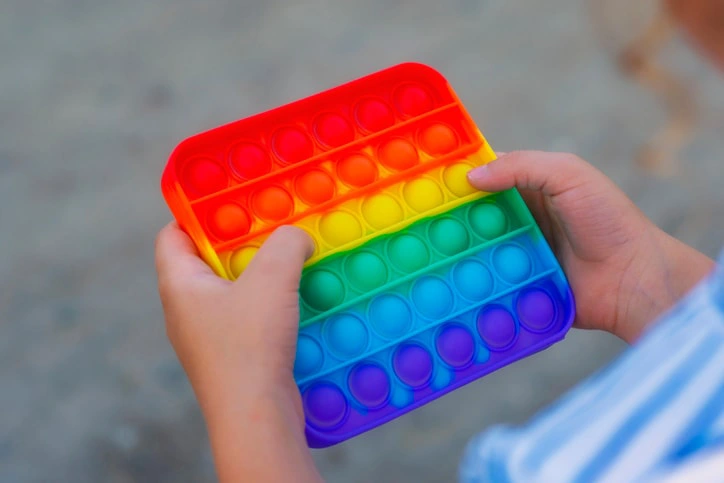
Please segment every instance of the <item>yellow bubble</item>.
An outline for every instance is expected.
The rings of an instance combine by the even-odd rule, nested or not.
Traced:
[[[239,277],[249,264],[257,252],[259,247],[247,246],[248,247],[243,247],[233,253],[230,259],[230,269],[233,276],[235,278]]]
[[[460,163],[447,167],[443,174],[444,183],[453,194],[459,197],[463,197],[471,194],[475,192],[475,188],[471,186],[467,179],[467,173],[472,169],[470,165],[463,163]]]
[[[348,213],[340,211],[324,214],[319,223],[319,233],[326,242],[334,246],[340,246],[362,237],[363,233],[361,224],[355,217]]]
[[[406,184],[403,190],[404,199],[412,209],[419,213],[423,213],[442,205],[444,200],[443,194],[440,188],[434,181],[427,179],[418,179]]]
[[[364,201],[362,205],[362,212],[364,217],[370,225],[377,229],[382,229],[393,225],[403,220],[404,214],[401,206],[395,199],[388,195],[382,194],[377,194]]]

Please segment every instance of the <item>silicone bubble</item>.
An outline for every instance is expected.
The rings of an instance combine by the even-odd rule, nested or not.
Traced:
[[[468,196],[477,190],[468,182],[467,175],[473,166],[463,163],[458,163],[453,165],[446,167],[443,174],[443,179],[446,186],[455,196],[460,197]]]
[[[198,196],[204,196],[227,187],[228,183],[228,177],[226,172],[219,163],[207,158],[198,158],[189,162],[183,170],[182,177],[187,187]]]
[[[365,130],[369,132],[377,132],[393,125],[394,123],[394,116],[392,110],[383,100],[376,98],[367,98],[360,101],[357,105],[355,111],[357,123]]]
[[[350,392],[357,401],[368,409],[377,409],[384,405],[387,401],[390,394],[390,383],[388,375],[384,369],[377,364],[369,363],[362,363],[355,367],[351,372],[348,379],[348,384]]]
[[[469,300],[478,301],[483,300],[491,294],[493,290],[493,278],[488,269],[479,261],[475,259],[460,261],[453,269],[453,279],[456,287],[460,294]]]
[[[249,232],[251,221],[246,211],[239,205],[235,203],[225,203],[211,210],[208,220],[209,229],[220,239],[230,239],[242,236]]]
[[[434,124],[420,131],[419,139],[424,151],[431,155],[441,155],[446,154],[454,150],[458,147],[458,140],[456,134],[449,126],[442,124]]]
[[[437,336],[435,344],[436,349],[441,359],[447,364],[456,369],[466,368],[472,362],[475,351],[475,342],[472,334],[467,328],[459,324],[454,324],[450,323],[443,326]]]
[[[296,179],[295,186],[296,193],[303,202],[312,206],[320,204],[330,200],[334,197],[336,187],[335,182],[329,174],[318,169],[308,171],[301,175]]]
[[[332,113],[326,113],[319,116],[314,123],[314,132],[321,143],[330,147],[337,147],[348,143],[354,139],[354,131],[351,125],[345,118],[338,114]]]
[[[413,319],[412,312],[408,304],[402,297],[392,294],[383,294],[374,298],[370,304],[368,314],[368,319],[374,331],[384,338],[391,339],[402,336],[411,328]]]
[[[388,271],[385,262],[377,255],[368,251],[351,254],[347,259],[345,263],[345,273],[347,278],[354,287],[360,291],[365,292],[381,287],[387,282],[388,276]]]
[[[344,284],[340,278],[334,273],[330,271],[321,269],[307,272],[300,282],[300,294],[303,300],[312,308],[319,311],[326,311],[338,305],[344,300],[345,294]]]
[[[377,165],[371,159],[364,155],[360,154],[355,154],[347,157],[339,162],[337,169],[337,173],[340,179],[349,186],[358,187],[362,187],[371,184],[377,179],[378,173]]]
[[[419,84],[409,83],[401,86],[396,89],[394,95],[395,104],[398,110],[402,115],[407,117],[416,116],[425,113],[433,108],[433,99],[428,90]]]
[[[331,318],[324,323],[323,333],[325,341],[331,352],[338,356],[339,358],[344,359],[360,355],[367,347],[369,338],[367,330],[365,325],[360,318],[347,314],[340,314]]]
[[[401,138],[394,138],[382,144],[378,151],[378,156],[382,164],[388,168],[399,171],[410,169],[419,163],[419,156],[417,151],[413,144],[406,140]]]
[[[377,229],[383,229],[396,224],[402,221],[404,217],[403,209],[397,201],[389,195],[382,194],[378,194],[370,197],[363,202],[361,207],[362,213],[366,221],[373,227]]]
[[[393,357],[393,366],[395,373],[400,380],[412,388],[418,389],[425,387],[430,381],[433,371],[433,362],[431,354],[424,348],[417,344],[407,343],[399,346]]]
[[[399,270],[405,273],[411,273],[421,269],[429,263],[430,259],[430,254],[425,244],[417,237],[413,235],[402,234],[394,237],[388,242],[387,251],[390,262]]]
[[[452,309],[454,301],[454,296],[448,285],[441,279],[431,276],[426,276],[421,278],[413,285],[412,294],[412,299],[420,315],[433,320],[441,318],[448,314]]]
[[[342,211],[336,211],[325,214],[321,218],[319,224],[319,233],[326,242],[334,246],[340,246],[353,241],[361,237],[363,233],[362,227],[357,219],[349,213]]]
[[[315,427],[322,429],[331,429],[341,424],[345,419],[348,413],[348,402],[341,390],[336,386],[330,383],[322,383],[315,384],[306,391],[303,396],[303,403],[305,411],[305,415],[308,422]]]
[[[299,335],[297,342],[297,347],[295,359],[294,372],[297,377],[305,377],[315,372],[321,368],[324,358],[322,349],[318,342],[311,337],[304,335]]]
[[[408,206],[418,213],[424,213],[440,206],[444,201],[443,193],[439,186],[433,180],[422,178],[410,182],[405,185],[403,189],[403,196]]]
[[[254,195],[252,201],[253,212],[263,219],[269,221],[280,221],[285,219],[293,213],[294,209],[294,201],[290,194],[283,188],[272,186],[263,189]]]
[[[463,251],[469,247],[469,237],[466,229],[464,225],[458,221],[452,218],[442,218],[433,222],[430,226],[428,234],[431,243],[434,248],[445,256],[450,256]]]
[[[305,132],[298,128],[291,127],[281,129],[274,134],[272,138],[272,144],[274,151],[280,160],[286,164],[291,164],[299,162],[312,156],[314,151],[314,146],[312,140]]]
[[[556,310],[554,300],[546,291],[536,288],[532,288],[523,291],[519,296],[516,307],[519,319],[522,325],[534,332],[543,332],[549,329],[554,322],[556,317]]]
[[[475,205],[470,209],[469,218],[470,224],[475,232],[483,239],[490,240],[500,237],[505,232],[507,223],[505,215],[499,207],[491,203],[482,202]]]
[[[517,334],[517,329],[514,318],[508,310],[501,306],[494,305],[486,308],[481,311],[477,319],[477,326],[479,334],[488,347],[493,350],[502,350],[508,347],[514,341]]]
[[[229,162],[232,169],[239,177],[245,180],[249,180],[257,178],[270,172],[272,167],[271,159],[265,150],[256,144],[248,143],[243,143],[233,147],[230,152],[229,158]]]
[[[532,267],[530,258],[524,249],[516,245],[511,244],[507,244],[496,248],[493,254],[493,264],[498,275],[504,280],[510,283],[519,283],[527,279],[530,275]]]

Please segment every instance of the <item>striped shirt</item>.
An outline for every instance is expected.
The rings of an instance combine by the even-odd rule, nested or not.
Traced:
[[[524,427],[496,427],[470,441],[460,469],[460,481],[464,483],[483,482],[623,482],[724,481],[724,251],[712,273],[666,314],[633,346],[611,365],[586,381]]]

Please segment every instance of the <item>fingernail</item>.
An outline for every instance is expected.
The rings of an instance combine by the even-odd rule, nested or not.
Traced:
[[[488,165],[483,165],[478,167],[474,168],[468,172],[467,176],[470,181],[475,181],[484,179],[487,175],[489,171]]]

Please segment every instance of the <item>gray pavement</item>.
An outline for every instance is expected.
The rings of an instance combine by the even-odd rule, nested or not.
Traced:
[[[184,137],[318,91],[398,62],[412,60],[431,63],[448,77],[497,150],[528,148],[576,151],[607,172],[659,225],[712,256],[724,241],[722,165],[724,157],[724,79],[679,41],[665,51],[663,61],[690,80],[699,102],[699,125],[694,143],[683,151],[684,173],[673,179],[655,179],[638,172],[631,164],[637,148],[663,123],[663,111],[653,95],[620,76],[594,30],[586,1],[531,2],[374,0],[362,2],[267,0],[252,1],[128,0],[5,0],[0,5],[0,470],[1,482],[155,482],[214,481],[213,467],[204,430],[191,390],[165,338],[153,271],[153,238],[170,216],[159,193],[159,177],[171,149]],[[337,447],[314,454],[328,481],[452,481],[463,446],[470,437],[496,423],[520,423],[616,355],[623,347],[607,335],[574,331],[564,343],[475,383],[390,424]],[[615,19],[631,21],[623,7]]]

